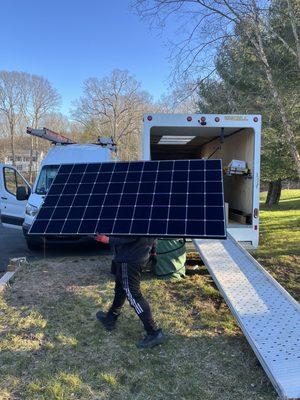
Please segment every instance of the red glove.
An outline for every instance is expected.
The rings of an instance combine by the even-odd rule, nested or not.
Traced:
[[[110,243],[109,242],[109,237],[105,235],[101,234],[97,234],[94,239],[98,242],[106,244]]]

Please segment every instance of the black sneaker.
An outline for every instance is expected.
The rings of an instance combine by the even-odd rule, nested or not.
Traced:
[[[111,314],[103,312],[104,311],[98,311],[96,314],[96,318],[100,321],[107,331],[111,331],[115,329],[116,325],[117,317],[117,315],[115,316]]]
[[[154,333],[156,334],[149,335],[151,334],[146,335],[144,339],[140,341],[137,345],[138,348],[151,348],[157,345],[161,344],[166,341],[166,337],[160,328],[159,330]]]

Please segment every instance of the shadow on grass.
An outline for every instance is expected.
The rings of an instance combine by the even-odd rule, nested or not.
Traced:
[[[57,265],[49,264],[29,266],[20,272],[10,290],[5,293],[2,304],[4,313],[0,360],[1,390],[15,399],[96,399],[208,399],[276,399],[275,393],[247,343],[236,326],[225,305],[219,309],[204,288],[210,287],[209,276],[197,276],[177,282],[159,281],[149,278],[143,282],[143,289],[152,306],[159,323],[170,337],[165,345],[148,351],[139,351],[134,344],[142,335],[142,327],[133,311],[127,305],[118,324],[118,329],[112,333],[105,332],[95,319],[94,314],[98,308],[107,309],[113,293],[113,283],[109,271],[109,257],[103,262],[94,261],[84,265],[62,260]]]

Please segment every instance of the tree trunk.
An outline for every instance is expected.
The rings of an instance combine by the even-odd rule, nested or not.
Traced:
[[[270,207],[274,205],[278,205],[279,203],[280,197],[281,195],[282,183],[280,179],[275,181],[269,182],[268,192],[265,205],[266,204],[269,208]]]
[[[12,165],[16,166],[15,165],[15,154],[14,137],[14,127],[11,123],[10,126],[10,141],[11,149],[12,161]]]

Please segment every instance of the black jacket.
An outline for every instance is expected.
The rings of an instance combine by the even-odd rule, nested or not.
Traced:
[[[114,261],[121,263],[144,264],[148,261],[150,253],[155,249],[156,243],[156,238],[148,237],[140,237],[134,236],[126,237],[114,236],[110,236],[110,243],[114,248],[115,252]]]

